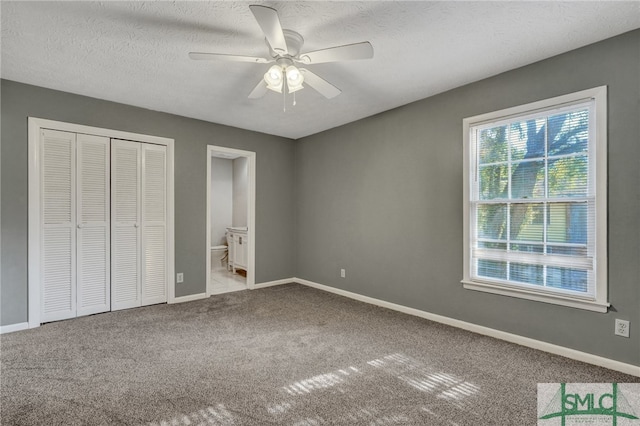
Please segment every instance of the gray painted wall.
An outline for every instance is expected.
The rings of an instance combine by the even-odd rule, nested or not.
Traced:
[[[640,107],[640,30],[624,35],[475,83],[360,121],[305,138],[296,144],[296,276],[345,290],[633,364],[640,365],[640,168]],[[461,283],[463,243],[462,118],[593,87],[608,85],[609,240],[609,299],[613,307],[608,314],[604,314],[462,289]],[[613,336],[614,318],[628,319],[632,322],[630,339]],[[346,278],[340,279],[339,268],[346,268]]]
[[[176,285],[176,296],[180,296],[205,292],[206,255],[206,180],[207,144],[234,148],[256,152],[257,193],[256,198],[256,283],[286,278],[293,276],[293,243],[291,229],[293,221],[293,171],[294,141],[286,139],[92,98],[1,80],[1,234],[1,325],[27,322],[27,148],[27,117],[31,116],[86,125],[167,137],[175,139],[175,272],[184,272],[185,283]]]
[[[232,222],[233,208],[233,160],[213,157],[211,160],[211,202],[210,211],[211,215],[210,219],[211,227],[211,246],[226,244],[226,228],[231,226]]]

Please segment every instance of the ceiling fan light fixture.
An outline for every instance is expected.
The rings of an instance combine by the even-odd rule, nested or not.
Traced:
[[[277,65],[273,65],[267,72],[264,76],[264,80],[267,84],[267,88],[273,91],[280,93],[282,92],[283,80],[283,71],[281,66]]]
[[[285,72],[287,81],[287,85],[289,93],[292,93],[299,90],[303,88],[302,84],[304,80],[304,76],[298,68],[292,65],[286,67]]]

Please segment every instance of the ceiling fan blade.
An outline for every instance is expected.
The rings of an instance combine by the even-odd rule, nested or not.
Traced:
[[[302,68],[300,70],[303,74],[304,78],[304,82],[324,96],[328,99],[334,98],[340,94],[341,90],[309,70]]]
[[[300,56],[300,61],[306,64],[313,64],[340,61],[363,59],[368,59],[372,58],[374,53],[371,43],[367,42],[358,43],[334,47],[306,53]]]
[[[268,89],[267,90],[267,85],[263,78],[262,78],[258,84],[249,95],[248,98],[251,99],[257,99],[263,97],[266,93]]]
[[[255,18],[262,30],[269,44],[274,51],[279,54],[286,54],[288,51],[283,31],[277,11],[269,7],[257,5],[250,5],[249,7]]]
[[[194,60],[209,60],[220,61],[241,62],[264,63],[268,63],[273,61],[265,58],[247,56],[235,55],[224,54],[210,53],[190,52],[189,57]]]

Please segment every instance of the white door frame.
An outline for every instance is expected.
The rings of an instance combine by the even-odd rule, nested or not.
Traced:
[[[40,134],[42,129],[48,129],[93,135],[163,145],[167,146],[167,287],[167,303],[175,303],[175,252],[174,229],[174,139],[133,133],[38,118],[28,117],[28,124],[28,320],[29,328],[40,327],[41,301],[41,276],[40,272],[41,254],[40,240],[42,231],[40,221],[41,200],[40,173],[41,167]]]
[[[212,295],[210,282],[211,280],[211,222],[210,218],[211,214],[211,160],[215,153],[221,153],[236,157],[244,157],[248,159],[247,176],[248,183],[247,220],[249,246],[247,264],[247,277],[246,281],[248,289],[255,289],[255,207],[256,185],[256,153],[254,152],[211,145],[207,145],[207,180],[206,203],[206,296],[208,297]]]

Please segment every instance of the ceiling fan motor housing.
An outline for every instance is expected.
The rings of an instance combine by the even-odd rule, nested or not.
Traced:
[[[284,57],[290,57],[297,58],[304,43],[303,37],[298,33],[292,30],[284,29],[283,28],[283,32],[288,51],[287,53],[276,51],[271,47],[266,39],[264,40],[269,48],[270,54],[273,58]]]

